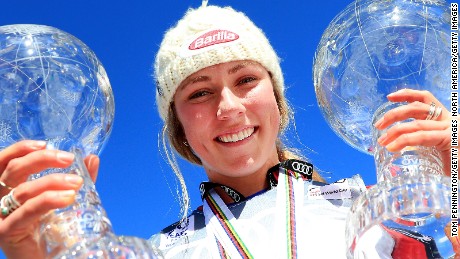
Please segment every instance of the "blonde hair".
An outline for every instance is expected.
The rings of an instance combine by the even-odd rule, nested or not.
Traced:
[[[189,207],[189,197],[184,178],[179,168],[178,168],[176,159],[170,147],[172,146],[177,153],[185,159],[192,163],[199,165],[203,165],[200,159],[193,151],[189,144],[188,145],[184,130],[177,116],[173,102],[171,102],[169,108],[167,117],[162,129],[161,138],[163,149],[167,156],[168,161],[180,183],[182,195],[180,200],[182,217],[184,220],[187,216],[187,211]],[[293,112],[289,106],[283,93],[281,92],[279,87],[275,87],[274,83],[272,78],[273,90],[280,114],[280,133],[276,143],[277,152],[279,161],[284,161],[288,159],[294,159],[307,160],[295,149],[286,147],[282,140],[282,136],[290,121],[294,116]],[[312,178],[316,181],[324,182],[324,179],[314,170]]]

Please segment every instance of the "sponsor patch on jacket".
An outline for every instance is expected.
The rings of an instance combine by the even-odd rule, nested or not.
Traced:
[[[312,185],[308,186],[308,193],[307,197],[310,199],[347,199],[351,198],[351,190],[347,179],[343,179],[333,183],[322,186]]]
[[[159,249],[166,249],[176,245],[179,241],[185,242],[183,240],[187,240],[189,236],[193,235],[194,231],[194,216],[190,216],[192,217],[188,217],[185,221],[178,223],[171,229],[161,234],[161,238],[160,242]]]

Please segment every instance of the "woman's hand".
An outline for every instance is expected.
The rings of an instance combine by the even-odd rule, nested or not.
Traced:
[[[451,114],[429,91],[425,91],[408,89],[402,89],[387,96],[388,100],[392,102],[408,102],[408,104],[396,108],[389,111],[378,121],[373,125],[378,129],[384,129],[396,122],[412,118],[416,119],[410,122],[398,124],[392,127],[383,135],[378,140],[379,144],[386,147],[389,152],[397,152],[408,146],[419,146],[434,147],[440,152],[443,164],[444,174],[450,176],[451,158],[450,160],[451,138]],[[433,102],[437,109],[432,108],[432,115],[429,117],[430,107]],[[435,116],[438,111],[442,112],[437,117]]]
[[[0,197],[5,196],[11,191],[8,187],[14,188],[14,198],[22,205],[7,216],[0,215],[0,246],[8,258],[44,258],[44,253],[38,243],[39,220],[45,214],[54,209],[66,207],[74,202],[76,193],[83,183],[83,179],[77,175],[65,174],[51,174],[32,181],[27,181],[29,176],[49,168],[64,168],[70,166],[74,158],[73,154],[67,152],[55,150],[46,150],[46,142],[26,140],[12,145],[0,151],[0,179],[7,187],[0,187]],[[94,182],[95,181],[99,164],[99,157],[92,155],[85,158],[85,163]]]

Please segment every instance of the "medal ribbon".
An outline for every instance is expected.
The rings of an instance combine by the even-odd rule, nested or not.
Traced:
[[[276,219],[277,223],[276,228],[278,238],[284,236],[285,242],[279,242],[280,248],[278,251],[278,258],[304,258],[299,256],[299,250],[298,252],[297,242],[299,234],[296,229],[303,229],[305,232],[305,228],[299,227],[303,224],[300,218],[301,211],[303,207],[304,189],[304,183],[299,173],[281,168],[278,177],[277,204],[277,212]]]
[[[281,249],[277,249],[279,254],[276,258],[301,258],[297,249],[298,229],[301,224],[300,213],[303,206],[304,188],[303,180],[300,174],[283,168],[279,168],[279,172],[276,204],[277,208],[275,233],[279,240],[276,244],[281,245]],[[206,225],[208,230],[208,235],[214,235],[217,240],[223,247],[227,255],[231,258],[255,258],[254,253],[259,252],[254,249],[256,240],[252,240],[243,235],[237,220],[217,193],[213,189],[204,195],[204,200],[203,209],[206,221]],[[214,253],[214,257],[218,258],[222,258],[222,253]],[[259,251],[263,253],[267,251]]]
[[[205,196],[203,208],[205,214],[206,226],[210,228],[220,244],[224,247],[225,251],[229,254],[231,258],[254,258],[238,233],[240,233],[238,225],[234,216],[220,197],[213,189]]]

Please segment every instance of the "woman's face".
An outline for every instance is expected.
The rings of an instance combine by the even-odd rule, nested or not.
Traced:
[[[276,140],[278,135],[280,122],[280,115],[274,94],[272,82],[269,74],[263,66],[254,61],[234,61],[205,68],[189,76],[179,87],[174,97],[175,108],[179,120],[183,126],[187,141],[204,166],[210,180],[216,182],[225,183],[227,178],[248,176],[261,170],[265,170],[278,162],[276,147]]]

